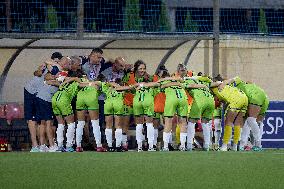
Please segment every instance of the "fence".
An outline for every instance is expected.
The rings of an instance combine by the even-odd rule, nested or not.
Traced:
[[[75,33],[81,27],[84,33],[104,33],[133,32],[152,32],[162,34],[177,32],[186,33],[213,34],[213,4],[214,0],[187,1],[181,0],[99,0],[54,0],[50,1],[42,0],[7,0],[0,2],[0,32],[25,33],[36,33],[71,32]],[[233,1],[229,0],[223,1],[217,0],[220,13],[220,33],[256,34],[277,35],[284,35],[284,2],[273,0]]]

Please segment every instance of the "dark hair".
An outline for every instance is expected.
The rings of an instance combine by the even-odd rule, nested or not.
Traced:
[[[140,65],[144,65],[146,69],[146,63],[141,60],[137,60],[134,64],[134,74],[136,74],[136,72],[137,72]],[[145,82],[147,82],[148,81],[150,77],[148,73],[146,71],[144,77],[143,75],[144,81]]]
[[[105,82],[106,81],[106,77],[102,74],[99,74],[96,80],[99,81]]]
[[[98,53],[103,54],[103,50],[100,48],[93,48],[91,52],[91,54],[94,53]]]
[[[81,58],[78,56],[72,56],[70,57],[71,61],[71,65],[72,64],[79,62],[77,63],[81,64]]]
[[[162,65],[157,69],[160,71],[168,71],[165,66],[166,65]]]
[[[137,60],[134,64],[134,73],[136,73],[140,65],[143,65],[141,64],[145,65],[145,69],[146,68],[146,64],[141,60]]]
[[[177,69],[178,72],[180,69],[184,69],[187,70],[186,66],[183,64],[178,64]]]
[[[215,76],[213,80],[216,81],[223,81],[223,79],[219,73],[216,77]]]
[[[116,83],[120,85],[122,85],[122,79],[120,78],[116,78],[115,80],[115,84]]]
[[[200,72],[196,75],[198,76],[202,76],[203,74],[204,73]]]
[[[60,59],[59,60],[63,57],[61,53],[59,52],[55,52],[51,55],[51,59],[54,60],[56,58]]]
[[[169,77],[170,75],[168,71],[164,65],[162,65],[158,67],[156,74],[157,74],[163,78],[165,77]]]
[[[163,78],[168,77],[170,77],[170,73],[166,70],[163,70],[163,73],[161,77]]]

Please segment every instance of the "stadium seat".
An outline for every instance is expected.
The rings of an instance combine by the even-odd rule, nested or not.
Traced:
[[[11,103],[6,105],[6,117],[7,121],[12,121],[14,119],[23,119],[24,117],[24,108],[22,104],[16,103]]]
[[[5,108],[6,110],[6,105],[2,104],[0,106],[0,118],[5,119],[6,117],[6,113]]]

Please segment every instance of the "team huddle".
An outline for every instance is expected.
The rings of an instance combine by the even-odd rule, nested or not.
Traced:
[[[90,120],[96,145],[96,151],[100,152],[111,151],[127,151],[127,139],[130,117],[134,116],[137,147],[138,152],[142,151],[143,143],[147,142],[147,151],[157,151],[158,128],[163,122],[163,142],[162,151],[169,151],[172,135],[176,130],[175,119],[179,130],[179,151],[192,151],[194,146],[195,128],[197,122],[201,123],[204,141],[203,146],[204,151],[215,150],[227,151],[234,129],[232,151],[243,151],[248,142],[249,136],[251,132],[255,143],[251,150],[262,151],[261,141],[263,129],[263,119],[269,103],[266,93],[256,84],[244,81],[237,77],[229,79],[224,79],[219,75],[213,78],[200,73],[196,74],[188,69],[184,65],[179,64],[175,73],[170,74],[164,66],[160,66],[155,75],[149,75],[146,70],[146,63],[139,59],[133,65],[127,64],[122,57],[117,57],[113,62],[105,62],[103,58],[103,51],[98,48],[94,48],[88,57],[80,57],[76,56],[66,57],[58,53],[53,53],[51,60],[47,61],[34,72],[34,76],[25,87],[25,115],[30,131],[32,143],[31,152],[73,152],[75,142],[77,152],[82,152],[82,139],[84,127]],[[107,145],[102,144],[102,126],[99,120],[99,102],[103,102],[103,110],[105,118],[105,124],[104,133]],[[40,123],[40,134],[38,143],[36,133],[36,124]],[[58,122],[56,132],[52,129],[54,116]],[[222,108],[224,111],[224,130],[222,130],[221,124]],[[64,131],[67,124],[67,130],[64,137]],[[222,146],[218,146],[222,140]],[[48,139],[49,145],[45,144]]]

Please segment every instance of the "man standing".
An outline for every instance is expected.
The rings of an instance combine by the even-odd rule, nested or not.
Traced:
[[[99,96],[98,89],[94,87],[90,86],[83,87],[78,93],[76,104],[78,124],[77,123],[76,135],[78,135],[77,142],[77,146],[76,151],[79,152],[83,151],[81,147],[81,138],[85,124],[85,111],[88,111],[90,117],[94,135],[97,147],[97,151],[102,152],[106,150],[102,147],[100,125],[102,124],[99,120],[99,105],[98,100]],[[93,81],[97,79],[102,70],[106,68],[106,65],[103,61],[103,53],[102,49],[98,48],[94,48],[87,59],[82,57],[82,69],[86,76],[88,81]]]
[[[87,75],[87,79],[91,81],[96,80],[98,76],[102,71],[111,66],[110,64],[107,65],[104,61],[103,57],[103,53],[102,49],[98,48],[94,48],[91,52],[88,58],[82,57],[82,71]]]
[[[42,84],[43,86],[44,77],[45,65],[43,64],[38,67],[38,68],[34,73],[34,77],[25,85],[24,90],[24,109],[25,119],[27,122],[29,129],[31,137],[32,145],[32,147],[30,152],[39,152],[38,141],[37,143],[36,132],[36,128],[38,119],[38,115],[36,113],[37,106],[36,99],[36,94],[38,93],[38,89]]]
[[[105,77],[107,82],[116,82],[118,78],[121,81],[125,73],[125,60],[121,57],[117,57],[113,63],[112,62],[112,66],[104,70],[101,74]],[[122,141],[124,147],[125,146],[127,145],[127,137],[126,132],[128,128],[126,124],[122,122],[122,115],[115,115],[115,123],[118,128],[116,128],[115,135],[116,142],[118,146],[116,147],[120,147]],[[108,143],[108,147],[112,147],[112,129],[113,115],[107,115],[105,121],[106,119],[106,126],[107,124],[105,131],[106,139]],[[121,127],[123,126],[124,128]]]
[[[58,71],[57,67],[52,64],[47,63],[52,61],[48,61],[44,64],[40,65],[36,71],[34,73],[34,77],[25,85],[24,90],[24,106],[25,118],[27,121],[31,137],[32,143],[32,147],[31,152],[39,152],[40,150],[36,137],[36,131],[37,121],[40,121],[40,106],[37,101],[38,101],[38,97],[37,97],[41,91],[41,90],[44,86],[44,78],[46,74],[48,71],[53,72],[54,72],[55,75]],[[56,52],[52,54],[51,59],[55,61],[56,62],[60,59],[62,58],[62,54],[58,52]]]

